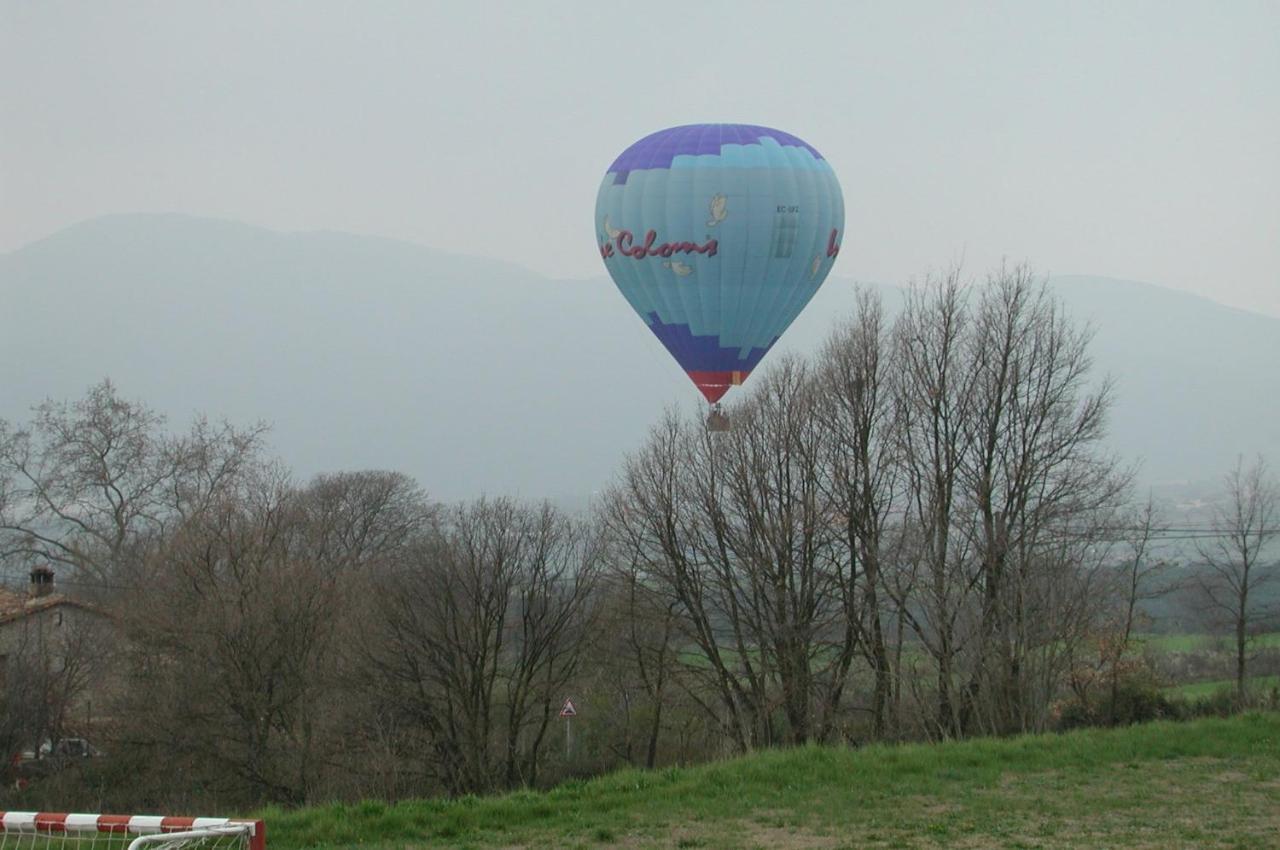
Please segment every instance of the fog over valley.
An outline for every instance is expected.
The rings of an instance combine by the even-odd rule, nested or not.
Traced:
[[[282,233],[229,221],[178,215],[119,215],[90,220],[0,256],[0,418],[22,423],[42,399],[76,399],[92,384],[109,376],[125,397],[144,400],[181,428],[196,411],[238,422],[267,421],[273,449],[302,479],[323,471],[384,467],[413,475],[435,498],[454,500],[486,494],[511,494],[581,507],[604,486],[668,405],[692,410],[702,399],[606,277],[561,281],[497,260],[447,255],[407,242],[335,232]],[[1074,275],[1051,277],[1051,285],[1074,317],[1094,323],[1095,377],[1116,380],[1108,447],[1127,460],[1142,461],[1138,481],[1178,493],[1211,492],[1238,455],[1280,454],[1280,319],[1230,308],[1204,298],[1146,283]],[[880,288],[892,312],[907,281],[856,281],[847,276],[841,264],[761,366],[765,371],[788,351],[811,354],[853,305],[858,286]],[[965,268],[978,281],[989,270]]]

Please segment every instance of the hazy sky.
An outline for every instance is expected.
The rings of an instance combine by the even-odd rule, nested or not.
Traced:
[[[772,125],[804,137],[831,160],[844,186],[848,229],[838,274],[896,283],[959,258],[977,272],[1007,255],[1047,271],[1121,276],[1194,291],[1230,304],[1280,316],[1280,2],[1037,3],[669,2],[624,3],[358,2],[0,2],[0,251],[9,250],[84,218],[124,211],[178,211],[236,219],[282,229],[337,229],[405,238],[444,250],[511,260],[556,277],[601,276],[591,220],[598,180],[617,152],[646,132],[681,123],[724,121]]]

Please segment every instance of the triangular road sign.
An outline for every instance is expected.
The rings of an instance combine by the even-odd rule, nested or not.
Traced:
[[[577,715],[577,710],[572,700],[567,698],[564,703],[560,712],[560,717],[569,718]]]

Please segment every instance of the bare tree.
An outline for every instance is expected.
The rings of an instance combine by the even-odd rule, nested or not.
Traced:
[[[873,737],[884,736],[891,706],[892,669],[885,632],[884,562],[893,555],[888,550],[896,538],[889,524],[903,508],[899,503],[901,476],[897,440],[897,411],[893,397],[895,355],[879,295],[864,290],[858,294],[856,313],[830,336],[820,356],[817,382],[820,402],[816,409],[827,431],[826,487],[835,519],[842,525],[844,562],[836,565],[842,576],[843,600],[848,633],[836,675],[843,688],[855,644],[860,647],[875,676],[872,697]]]
[[[99,579],[105,576],[136,536],[158,527],[157,510],[162,502],[165,479],[173,473],[156,438],[162,418],[145,406],[122,399],[108,380],[92,388],[84,399],[71,404],[48,401],[35,408],[35,419],[29,429],[9,430],[0,441],[0,477],[7,481],[7,512],[0,520],[0,530],[9,532],[3,553],[65,564]]]
[[[848,656],[857,647],[844,619],[843,594],[847,586],[834,567],[837,532],[833,512],[823,487],[824,433],[816,408],[818,398],[809,366],[800,360],[782,360],[770,371],[747,401],[734,410],[734,430],[719,440],[718,452],[702,455],[708,462],[691,482],[703,519],[697,546],[704,555],[720,612],[727,622],[740,667],[757,683],[756,708],[768,705],[775,695],[786,721],[785,733],[773,732],[766,712],[758,717],[766,740],[799,743],[829,735],[840,702]]]
[[[0,770],[8,771],[14,756],[28,747],[33,747],[47,736],[50,696],[44,680],[43,669],[32,656],[24,636],[5,648],[3,667],[0,671],[0,753],[4,753],[5,763]]]
[[[300,504],[307,518],[309,557],[343,571],[359,571],[394,557],[430,529],[437,510],[413,479],[403,473],[371,470],[320,475],[299,492]]]
[[[1046,636],[1048,643],[1032,640],[1052,609],[1035,612],[1028,608],[1037,566],[1045,563],[1042,550],[1046,536],[1116,505],[1127,479],[1100,449],[1111,392],[1109,380],[1090,388],[1089,327],[1075,325],[1027,266],[998,270],[983,288],[966,343],[967,386],[972,405],[961,420],[965,449],[960,467],[966,517],[960,529],[972,538],[978,562],[982,601],[978,634],[978,659],[966,691],[967,723],[979,723],[975,701],[985,692],[990,731],[1026,730],[1036,710],[1023,705],[1028,696],[1024,667],[1030,655],[1052,647],[1058,636]]]
[[[126,614],[131,686],[123,695],[122,712],[129,719],[122,736],[128,746],[196,760],[236,778],[236,784],[218,775],[228,792],[237,784],[250,790],[249,799],[297,803],[315,786],[334,736],[324,734],[337,682],[333,666],[336,629],[342,609],[341,574],[334,566],[308,557],[306,516],[284,473],[269,464],[261,466],[215,503],[175,527],[149,557],[145,573]]]
[[[961,470],[966,448],[963,432],[973,401],[964,362],[964,343],[969,321],[965,291],[958,268],[950,270],[944,277],[912,289],[892,332],[899,375],[895,385],[900,456],[909,496],[904,521],[910,573],[897,575],[896,588],[912,588],[915,598],[897,598],[898,607],[934,663],[936,684],[935,729],[944,736],[961,734],[956,665],[965,641],[961,618],[975,582],[968,570],[969,544],[956,530]]]
[[[721,434],[671,415],[653,432],[643,449],[629,459],[621,482],[607,501],[610,530],[636,562],[640,582],[675,605],[681,638],[696,647],[702,662],[685,666],[680,682],[738,748],[825,738],[832,735],[858,633],[845,614],[851,585],[839,548],[841,532],[824,481],[823,465],[829,458],[827,432],[818,413],[813,373],[802,360],[783,359],[763,378],[752,396],[732,410],[733,431]]]
[[[165,492],[161,508],[156,512],[164,517],[166,528],[176,521],[193,517],[211,508],[220,500],[232,495],[244,476],[253,474],[256,466],[260,464],[263,447],[262,440],[267,428],[260,423],[245,427],[238,427],[227,422],[212,422],[201,414],[195,420],[187,433],[179,435],[153,435],[152,439],[159,442],[170,474],[164,479]]]
[[[550,507],[527,508],[507,500],[481,501],[456,508],[444,519],[441,534],[424,539],[378,586],[378,619],[365,656],[392,709],[413,721],[431,755],[424,762],[451,794],[469,793],[536,783],[548,728],[567,684],[576,671],[584,642],[590,631],[592,594],[599,566],[595,543],[588,532]]]
[[[1144,503],[1122,514],[1124,540],[1119,572],[1121,587],[1121,610],[1118,653],[1122,654],[1128,651],[1140,619],[1142,603],[1159,598],[1169,593],[1172,588],[1164,579],[1173,565],[1169,558],[1163,557],[1159,549],[1159,538],[1168,527],[1163,513],[1150,494]]]
[[[1272,556],[1271,545],[1280,533],[1280,491],[1263,458],[1259,457],[1246,468],[1242,457],[1225,477],[1226,499],[1214,508],[1212,526],[1217,535],[1211,544],[1196,546],[1204,568],[1197,578],[1197,587],[1211,609],[1231,628],[1235,645],[1235,673],[1237,697],[1242,703],[1246,697],[1247,673],[1247,650],[1252,637],[1252,627],[1273,612],[1258,604],[1259,591],[1276,577],[1280,563]]]
[[[723,644],[721,626],[724,620],[716,606],[717,599],[697,545],[699,510],[688,479],[698,464],[700,450],[714,449],[715,438],[701,432],[670,410],[651,431],[644,445],[626,460],[620,482],[607,494],[602,510],[609,535],[626,558],[634,562],[638,580],[678,605],[680,638],[694,645],[705,659],[705,665],[693,665],[688,672],[688,694],[722,730],[738,749],[745,750],[754,742],[757,721],[755,708],[761,688],[749,654],[745,658],[745,670],[740,673],[730,648]]]
[[[215,496],[222,484],[259,449],[262,425],[241,430],[228,425],[214,426],[200,418],[185,437],[172,437],[163,430],[164,418],[141,403],[124,399],[109,380],[91,387],[85,397],[72,403],[47,401],[36,408],[33,423],[22,429],[0,422],[0,557],[71,566],[76,575],[99,585],[115,578],[141,560],[149,543],[158,538],[172,520],[192,511]]]
[[[630,763],[636,763],[630,730],[633,703],[642,703],[637,713],[648,718],[643,731],[643,766],[653,768],[657,762],[665,714],[674,687],[673,682],[678,672],[676,635],[679,601],[647,583],[639,554],[630,548],[625,540],[608,540],[606,560],[609,569],[603,602],[605,610],[598,622],[601,632],[595,641],[598,651],[595,663],[604,670],[622,704],[623,725],[621,746],[610,744],[617,754]]]
[[[1121,690],[1126,678],[1142,668],[1130,655],[1135,632],[1145,618],[1140,605],[1172,592],[1176,588],[1164,579],[1174,564],[1160,554],[1160,538],[1167,525],[1153,497],[1149,496],[1145,502],[1136,506],[1127,506],[1111,518],[1101,517],[1091,536],[1075,531],[1068,537],[1080,542],[1082,551],[1092,550],[1099,565],[1096,595],[1104,603],[1092,606],[1088,632],[1076,632],[1063,644],[1069,653],[1068,684],[1080,706],[1091,713],[1096,702],[1095,685],[1106,687],[1106,721],[1113,725],[1121,721]]]

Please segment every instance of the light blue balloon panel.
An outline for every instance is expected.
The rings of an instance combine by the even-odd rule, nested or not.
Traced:
[[[610,167],[597,195],[596,236],[606,266],[623,295],[712,403],[745,379],[821,286],[837,255],[843,228],[843,199],[831,165],[812,147],[790,134],[753,125],[690,125],[657,132],[633,144]]]

